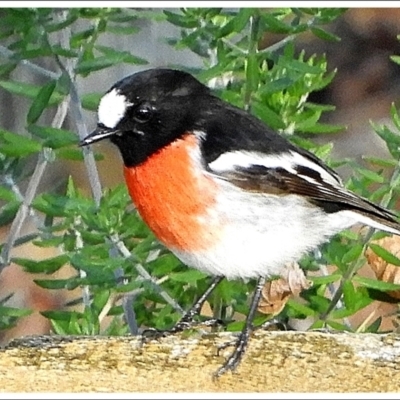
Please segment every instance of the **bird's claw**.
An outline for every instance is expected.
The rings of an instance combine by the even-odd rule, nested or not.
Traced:
[[[220,346],[217,351],[217,355],[219,356],[221,350],[231,346],[236,346],[232,353],[222,366],[214,373],[213,378],[216,379],[218,378],[228,371],[234,372],[240,363],[248,345],[250,335],[253,329],[247,329],[242,331],[237,339],[228,342]]]
[[[191,329],[195,329],[201,326],[213,327],[219,325],[225,326],[225,324],[222,320],[213,318],[207,319],[204,321],[198,321],[184,317],[174,326],[170,329],[166,330],[161,330],[154,328],[149,328],[145,329],[142,333],[142,339],[141,341],[142,345],[146,343],[151,340],[157,340],[178,333]]]

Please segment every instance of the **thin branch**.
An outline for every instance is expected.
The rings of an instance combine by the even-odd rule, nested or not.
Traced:
[[[157,284],[157,282],[147,271],[140,263],[138,263],[133,254],[128,250],[124,244],[116,234],[110,237],[112,242],[116,247],[122,256],[126,258],[126,259],[130,259],[134,261],[136,270],[142,278],[147,280],[152,283],[152,284],[155,289],[166,302],[174,308],[174,310],[182,314],[183,316],[184,311],[176,301],[166,292]]]
[[[0,274],[4,268],[10,264],[10,253],[18,236],[19,236],[21,229],[26,218],[29,214],[30,206],[36,194],[37,189],[48,163],[48,155],[51,151],[51,149],[45,148],[39,153],[38,160],[31,178],[28,185],[24,199],[11,225],[8,237],[1,254],[0,269]]]
[[[321,251],[318,249],[314,251],[314,256],[315,258],[318,262],[319,269],[322,275],[325,276],[329,276],[330,274],[325,263],[320,262],[322,258],[322,256]],[[327,287],[333,299],[337,291],[335,287],[332,283],[328,283]],[[347,328],[351,329],[352,327],[351,323],[347,317],[346,317],[342,319],[344,324]],[[343,303],[340,297],[339,299],[335,305],[334,309],[340,309],[343,307]]]
[[[128,325],[130,333],[137,336],[139,331],[135,311],[133,305],[136,297],[137,296],[131,293],[124,293],[122,297],[122,305],[124,312],[125,319]],[[118,268],[113,272],[119,285],[123,285],[127,283],[126,279],[124,279],[124,272],[123,268]]]
[[[259,51],[259,54],[263,54],[270,53],[274,52],[285,46],[288,43],[292,42],[298,35],[298,33],[296,33],[286,37],[270,46],[267,47]],[[312,27],[315,21],[315,17],[312,18],[305,23],[308,27],[308,28]]]
[[[82,301],[85,308],[90,307],[91,303],[91,298],[90,289],[88,285],[84,285],[82,288]],[[78,229],[74,229],[75,241],[75,248],[78,249],[82,249],[83,247],[83,243],[82,236],[79,230]],[[80,278],[84,278],[88,275],[87,274],[84,270],[80,269],[79,270],[79,274]],[[74,225],[79,226],[81,217],[76,217],[74,221]]]
[[[60,57],[56,56],[56,61],[61,70],[69,81],[69,87],[71,99],[70,108],[73,120],[75,122],[79,137],[82,141],[88,134],[86,124],[83,115],[82,106],[76,82],[76,77],[74,71],[75,65],[67,64],[67,67],[61,62]],[[84,162],[87,171],[91,189],[96,205],[100,205],[100,200],[102,196],[102,189],[98,172],[93,153],[90,148],[84,146],[83,150]],[[60,40],[62,46],[68,47],[69,42],[69,36],[63,34]],[[81,54],[75,61],[75,64],[80,61]]]
[[[6,174],[3,179],[3,182],[6,187],[10,188],[20,202],[23,202],[24,198],[23,194],[22,194],[18,185],[11,174]],[[36,226],[38,227],[42,225],[42,221],[41,220],[37,214],[33,209],[29,209],[29,216],[31,216],[32,217],[34,221]]]
[[[246,76],[248,79],[248,71],[250,60],[254,60],[256,58],[258,51],[258,40],[260,25],[260,18],[257,14],[250,17],[249,34],[249,41],[248,50],[246,56],[247,60],[246,65]],[[244,110],[248,111],[250,109],[252,93],[253,89],[250,85],[247,78],[245,83],[244,100]]]
[[[69,105],[72,109],[76,100],[77,93],[72,93],[72,82],[75,78],[74,71],[79,59],[67,58],[66,63],[62,63],[60,57],[56,54],[55,59],[62,73],[66,74],[69,79],[70,85],[70,91],[69,96],[71,100]],[[68,27],[59,32],[59,45],[63,48],[68,48],[71,36],[71,28]],[[82,299],[84,307],[87,308],[91,306],[91,298],[90,287],[87,285],[82,285]],[[74,229],[76,244],[76,249],[80,249],[83,248],[83,242],[80,230]],[[62,10],[55,15],[59,22],[63,22],[67,18],[68,11]],[[88,275],[83,269],[79,269],[80,278],[84,278]],[[74,224],[77,225],[81,222],[79,217],[75,219]],[[80,102],[78,98],[79,107],[80,106]]]
[[[18,60],[14,59],[15,55],[15,53],[7,48],[7,47],[0,45],[0,56],[2,56],[10,60],[10,61],[14,61],[38,74],[54,80],[58,80],[61,75],[52,71],[48,70],[29,61],[24,59],[20,60]]]
[[[23,201],[11,225],[7,240],[3,248],[0,258],[0,274],[3,269],[9,265],[11,251],[19,235],[25,220],[29,214],[31,204],[36,194],[39,185],[49,161],[52,157],[53,150],[49,148],[43,148],[41,152],[39,153],[37,162],[33,173],[27,187]],[[51,126],[55,128],[61,128],[67,114],[69,98],[67,96],[58,106],[56,114],[52,121]]]

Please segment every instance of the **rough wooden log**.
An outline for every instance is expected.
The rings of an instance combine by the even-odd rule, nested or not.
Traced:
[[[244,360],[235,374],[228,373],[217,380],[212,379],[212,375],[221,364],[231,349],[224,349],[218,357],[216,347],[234,338],[229,333],[211,334],[194,337],[177,336],[169,337],[140,346],[140,339],[133,337],[30,337],[13,341],[5,348],[0,350],[0,392],[7,392],[178,392],[398,392],[400,388],[400,335],[390,334],[336,334],[316,332],[303,333],[297,332],[255,332]]]

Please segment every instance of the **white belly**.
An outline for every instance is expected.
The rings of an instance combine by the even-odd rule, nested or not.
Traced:
[[[171,249],[185,264],[212,275],[223,275],[229,279],[267,277],[284,275],[285,264],[296,261],[307,252],[315,248],[333,235],[357,222],[346,213],[324,214],[316,207],[309,206],[306,202],[293,196],[280,196],[264,195],[255,193],[244,196],[241,190],[227,183],[224,191],[225,195],[218,199],[218,205],[208,217],[221,220],[216,225],[224,227],[215,245],[207,251],[192,253]]]

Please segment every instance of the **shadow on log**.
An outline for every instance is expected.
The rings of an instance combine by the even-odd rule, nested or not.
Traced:
[[[234,338],[230,333],[209,334],[187,337],[178,335],[150,342],[142,347],[137,337],[63,337],[53,336],[29,337],[11,342],[7,347],[0,350],[0,392],[227,392],[398,392],[400,388],[400,335],[388,334],[383,335],[309,332],[256,332],[251,339],[249,348],[242,363],[235,374],[229,373],[214,381],[212,376],[231,349],[224,349],[218,357],[216,347]]]

